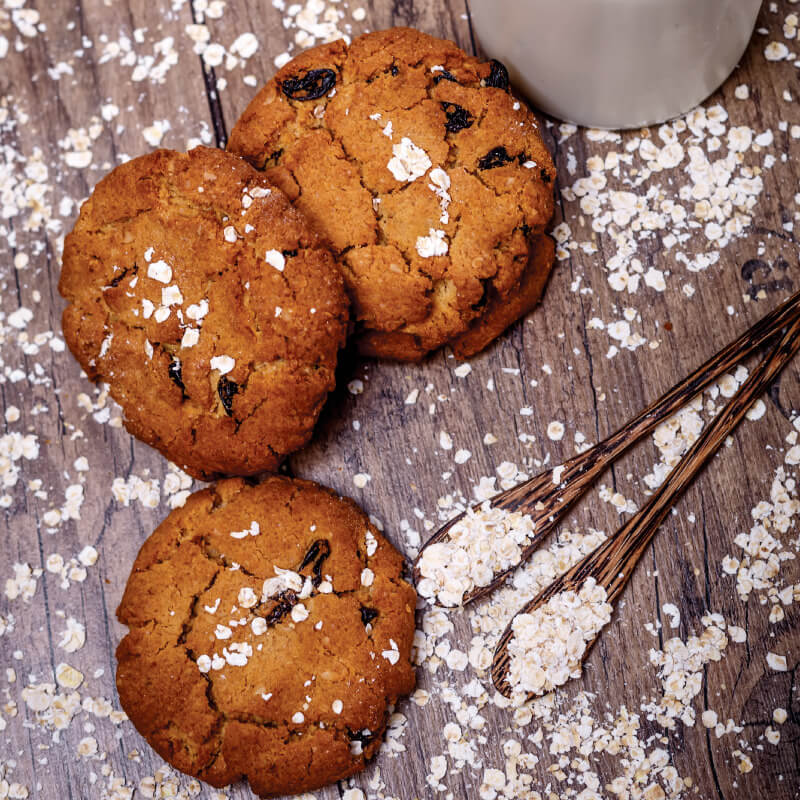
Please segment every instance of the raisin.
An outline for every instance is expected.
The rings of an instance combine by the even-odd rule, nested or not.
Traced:
[[[315,100],[325,95],[336,85],[336,73],[331,69],[326,69],[309,70],[303,77],[297,76],[283,80],[281,84],[283,92],[289,99],[301,101]]]
[[[434,85],[438,85],[442,80],[446,80],[455,83],[460,83],[449,71],[443,70],[438,72],[434,78]]]
[[[110,281],[110,287],[116,287],[119,285],[129,272],[129,268],[125,267],[121,273],[115,277]],[[135,276],[138,272],[138,264],[134,263],[132,271]]]
[[[176,357],[174,357],[168,368],[168,373],[169,377],[176,386],[181,389],[182,395],[185,399],[187,396],[184,383],[182,379],[182,366],[180,360]]]
[[[549,184],[551,180],[550,174],[543,167],[540,171],[540,176],[542,180],[545,184]]]
[[[368,744],[375,739],[376,735],[368,727],[358,731],[352,731],[348,726],[347,731],[348,738],[352,741],[358,741],[363,745]]]
[[[392,64],[391,69],[391,74],[394,78],[395,77],[399,74],[399,69],[396,64]]]
[[[122,280],[124,279],[128,272],[128,268],[126,266],[121,273],[115,277],[110,281],[110,287],[117,287]]]
[[[219,378],[218,387],[218,394],[227,415],[231,417],[233,413],[232,406],[234,396],[239,392],[240,388],[238,384],[224,376]]]
[[[291,611],[298,601],[297,594],[293,591],[288,589],[281,592],[274,598],[276,604],[265,618],[267,624],[272,625],[276,624]]]
[[[296,257],[298,254],[298,250],[296,249],[292,249],[294,250],[284,250],[282,251],[282,255],[286,258],[292,257]]]
[[[452,133],[471,127],[475,119],[470,112],[457,104],[450,102],[442,102],[441,105],[447,117],[447,121],[445,125],[446,130]]]
[[[317,539],[311,546],[307,552],[298,570],[300,572],[309,565],[313,563],[312,572],[314,576],[312,583],[316,588],[322,580],[322,567],[325,560],[329,557],[331,550],[328,540],[322,539]]]
[[[481,158],[478,165],[480,170],[488,170],[503,166],[508,163],[514,160],[508,153],[505,147],[501,146],[489,151],[485,156]]]
[[[362,622],[364,626],[368,625],[378,616],[378,612],[376,608],[367,607],[362,605],[360,608],[360,613]]]
[[[484,83],[486,87],[497,88],[508,92],[509,86],[509,76],[507,68],[499,61],[494,59],[490,61],[491,67],[490,75],[486,78]]]
[[[271,153],[266,160],[264,166],[265,168],[268,164],[272,166],[277,166],[279,161],[282,156],[284,152],[284,148],[279,148]]]

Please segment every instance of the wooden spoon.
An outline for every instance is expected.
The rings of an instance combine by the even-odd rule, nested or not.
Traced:
[[[540,593],[517,613],[529,613],[541,607],[556,595],[566,590],[578,591],[590,576],[607,592],[607,602],[613,605],[622,592],[638,561],[676,500],[681,495],[744,416],[754,401],[769,385],[800,349],[800,318],[793,322],[772,353],[760,363],[721,412],[712,420],[695,443],[644,507],[615,534]],[[500,693],[508,698],[513,691],[507,679],[511,661],[508,646],[513,636],[513,618],[498,643],[492,665],[492,680]],[[587,642],[584,659],[599,634]]]
[[[699,392],[775,336],[782,328],[800,315],[800,291],[763,318],[733,342],[724,348],[615,433],[586,451],[566,461],[560,466],[542,473],[492,498],[491,506],[509,511],[529,514],[534,524],[534,534],[522,551],[521,560],[496,574],[488,585],[475,587],[463,596],[463,606],[490,593],[533,554],[541,543],[558,524],[573,503],[581,497],[607,468],[636,442],[674,414]],[[451,519],[426,542],[413,563],[415,582],[420,580],[419,564],[425,549],[448,538],[450,529],[465,516],[465,512]]]

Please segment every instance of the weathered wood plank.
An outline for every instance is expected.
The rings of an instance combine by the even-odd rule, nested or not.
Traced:
[[[591,220],[567,190],[559,213],[578,242],[595,242],[596,254],[574,249],[557,266],[543,306],[473,361],[470,375],[457,377],[455,360],[440,352],[418,367],[344,359],[339,388],[324,413],[314,444],[291,459],[291,470],[352,496],[385,524],[388,537],[408,552],[403,522],[426,535],[415,509],[434,523],[439,495],[464,493],[503,461],[555,464],[574,453],[575,433],[597,442],[775,304],[798,284],[797,202],[799,142],[777,124],[797,117],[783,90],[797,84],[793,63],[767,64],[762,53],[767,41],[783,38],[779,28],[793,4],[782,2],[774,14],[765,7],[759,23],[771,33],[756,37],[739,69],[712,100],[726,107],[732,124],[775,131],[775,166],[765,169],[751,228],[722,249],[719,262],[702,272],[689,273],[658,234],[640,244],[642,264],[675,272],[664,293],[643,286],[635,295],[614,292],[603,267],[617,249],[608,233],[591,234]],[[21,420],[6,423],[6,431],[37,434],[40,458],[22,465],[0,540],[0,564],[6,579],[15,561],[42,567],[50,553],[72,558],[88,543],[101,554],[85,581],[62,590],[57,576],[45,573],[31,602],[1,600],[0,615],[14,617],[15,629],[0,638],[2,662],[17,669],[17,683],[5,685],[20,711],[0,734],[2,759],[18,762],[8,779],[22,782],[36,798],[100,797],[109,784],[104,765],[133,787],[160,764],[132,728],[82,713],[53,745],[49,733],[19,724],[32,716],[20,696],[26,683],[48,680],[61,660],[76,666],[87,676],[82,695],[115,699],[113,648],[123,633],[113,614],[137,548],[168,510],[165,500],[155,511],[134,500],[127,508],[111,498],[114,477],[166,478],[165,461],[120,429],[95,421],[78,402],[79,392],[92,393],[68,354],[48,348],[26,355],[12,329],[1,349],[5,366],[32,374],[34,379],[0,383],[3,407],[19,407]],[[241,33],[254,32],[261,46],[242,66],[203,68],[184,27],[200,18],[186,3],[91,2],[76,6],[58,1],[38,9],[47,30],[30,39],[0,25],[12,45],[0,72],[0,94],[14,123],[0,119],[0,140],[30,160],[38,147],[50,172],[46,203],[63,222],[63,230],[24,229],[22,214],[9,221],[16,238],[0,244],[0,307],[7,315],[22,305],[35,311],[30,333],[59,329],[57,241],[76,213],[74,206],[57,213],[62,197],[78,201],[115,161],[150,149],[142,132],[158,120],[170,120],[161,144],[180,148],[199,135],[221,142],[257,88],[243,79],[266,80],[293,35],[272,5],[229,0],[221,17],[206,19],[211,40],[229,48]],[[611,627],[592,654],[584,680],[564,691],[567,698],[584,689],[598,694],[596,714],[625,705],[634,712],[659,686],[647,652],[671,636],[699,633],[707,609],[748,630],[747,644],[729,644],[724,660],[705,667],[705,687],[693,705],[746,725],[744,731],[718,739],[701,725],[676,728],[664,744],[680,775],[692,776],[699,797],[730,798],[768,792],[777,800],[796,796],[798,780],[796,672],[776,673],[766,668],[766,652],[788,653],[795,672],[800,647],[796,606],[774,625],[755,593],[746,606],[735,596],[735,579],[720,572],[723,555],[741,555],[732,538],[752,525],[750,510],[768,494],[792,414],[800,407],[800,365],[794,363],[771,394],[763,419],[745,423],[670,516],[631,583]],[[400,709],[409,719],[401,758],[384,757],[354,783],[367,793],[378,768],[388,795],[403,798],[437,796],[425,782],[431,757],[447,751],[442,728],[455,717],[439,698],[422,708],[406,701]],[[474,46],[462,0],[425,3],[372,0],[351,33],[403,23]],[[597,142],[581,131],[564,138],[556,126],[549,129],[564,192],[585,174],[589,156],[623,149],[633,132],[618,143]],[[136,63],[101,62],[104,48],[124,32],[138,57],[156,56],[155,43],[171,35],[180,58],[159,83],[131,80]],[[652,442],[644,442],[602,480],[639,504],[646,494],[642,478],[659,458]],[[521,737],[506,711],[489,706],[484,731],[467,733],[485,767],[503,767],[502,742]],[[109,101],[121,109],[91,144],[93,166],[82,170],[66,166],[60,144],[70,129],[85,128]],[[605,357],[612,338],[589,325],[591,319],[620,320],[627,305],[640,313],[632,328],[657,345]],[[623,519],[594,492],[565,527],[614,531]],[[65,489],[80,482],[85,490],[80,519],[65,521],[50,535],[43,516],[64,504]],[[454,797],[474,797],[483,772],[464,768],[443,778]],[[87,645],[71,655],[57,645],[70,615],[86,623]],[[534,790],[566,791],[547,770],[553,759],[526,742],[541,759],[531,770]],[[463,686],[474,674],[441,667],[435,677],[420,669],[420,686]],[[778,704],[793,712],[777,747],[759,739]],[[473,633],[466,613],[456,613],[452,645],[467,651]],[[751,743],[754,772],[742,776],[732,754],[741,738]],[[107,760],[78,760],[75,748],[84,736],[94,736]],[[692,255],[711,249],[699,228],[681,249]],[[667,602],[678,606],[681,626],[673,631],[660,607]],[[603,783],[618,775],[619,763],[606,756],[599,771]],[[565,438],[551,442],[546,430],[553,419],[565,423]],[[738,100],[733,92],[739,83],[750,86],[750,100]],[[56,82],[46,74],[63,62],[70,66]],[[372,476],[363,490],[352,483],[356,472]],[[346,386],[353,378],[363,382],[363,393],[351,394]],[[665,626],[655,637],[642,626],[657,620]],[[343,793],[332,786],[316,795],[331,800]],[[440,446],[441,430],[453,437],[452,450]],[[459,448],[472,452],[465,464],[453,461]],[[17,254],[29,256],[29,267],[14,269]],[[749,151],[744,160],[763,165],[763,155]],[[646,734],[661,735],[661,727],[645,721]],[[783,570],[797,581],[796,565],[787,561]],[[38,478],[46,499],[27,483]],[[690,300],[681,289],[688,282],[696,289]],[[674,197],[678,185],[666,183],[663,192]],[[251,797],[239,785],[228,796]],[[86,456],[88,473],[73,466]],[[416,389],[414,405],[404,401]]]

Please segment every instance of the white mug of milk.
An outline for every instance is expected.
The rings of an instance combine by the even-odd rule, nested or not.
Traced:
[[[707,98],[731,73],[750,39],[761,2],[757,0],[469,0],[475,32],[488,55],[505,63],[515,84],[543,111],[565,121],[601,128],[630,128],[659,123],[684,113]]]

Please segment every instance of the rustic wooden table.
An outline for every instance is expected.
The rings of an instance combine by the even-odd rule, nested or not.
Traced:
[[[113,616],[137,549],[187,486],[156,452],[135,441],[118,425],[119,411],[86,381],[60,340],[59,252],[80,203],[107,169],[158,144],[183,149],[194,139],[218,144],[297,34],[297,9],[276,0],[81,0],[1,0],[0,5],[0,383],[5,427],[0,443],[0,492],[4,529],[0,542],[0,638],[0,797],[70,798],[191,796],[200,788],[173,774],[156,773],[162,763],[116,710],[114,649],[124,632]],[[796,0],[765,4],[749,51],[732,77],[687,123],[611,136],[548,122],[547,133],[558,163],[560,257],[542,306],[472,362],[469,375],[445,352],[416,367],[347,358],[313,444],[290,460],[289,470],[352,496],[384,524],[391,541],[411,555],[416,537],[439,523],[437,497],[464,494],[506,460],[529,473],[603,437],[798,287],[800,220],[800,101]],[[795,683],[800,657],[797,510],[788,476],[783,500],[772,481],[795,470],[800,387],[796,360],[666,521],[578,683],[557,698],[566,707],[581,690],[596,723],[624,706],[641,717],[638,735],[648,751],[660,747],[685,783],[677,794],[663,765],[611,786],[629,768],[632,750],[595,756],[548,745],[553,720],[526,722],[474,690],[476,665],[443,660],[449,648],[469,652],[479,623],[465,611],[448,615],[455,629],[441,633],[442,618],[426,622],[430,647],[440,645],[419,669],[419,684],[431,694],[400,706],[392,748],[352,783],[317,792],[319,798],[399,797],[663,797],[651,782],[676,796],[715,798],[796,798],[800,792],[800,702]],[[697,723],[666,729],[640,706],[667,694],[649,652],[703,631],[706,611],[744,629],[746,642],[729,641],[720,660],[696,665],[697,691],[688,693]],[[383,2],[320,3],[341,13],[337,26],[350,33],[408,24],[480,51],[464,0]],[[567,525],[572,531],[614,531],[650,489],[644,479],[663,458],[650,439],[608,474]],[[764,500],[769,533],[748,557],[735,538],[753,528],[751,510]],[[759,569],[762,581],[745,601],[737,592],[736,567],[726,555],[741,561],[740,590]],[[727,733],[702,724],[703,711],[716,715]],[[512,739],[539,759],[515,758]],[[251,797],[247,786],[234,786],[224,796]],[[521,605],[528,595],[520,590],[504,605]],[[770,658],[767,652],[788,658],[785,671]],[[526,791],[511,773],[531,775]],[[79,689],[74,676],[62,662],[84,674]],[[476,655],[478,680],[490,685]]]

